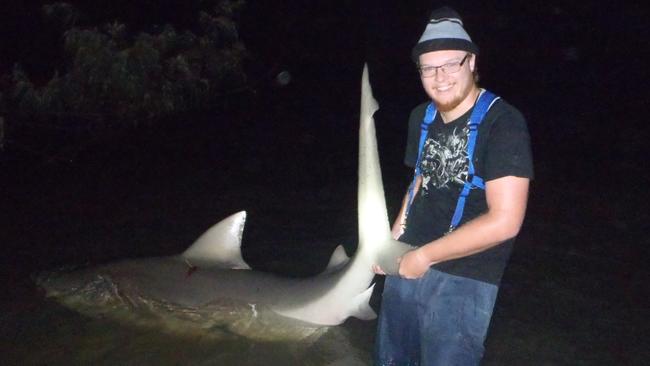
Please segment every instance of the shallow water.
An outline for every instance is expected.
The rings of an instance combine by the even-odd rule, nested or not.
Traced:
[[[111,317],[89,317],[68,309],[49,299],[45,299],[34,292],[26,302],[4,312],[2,323],[2,341],[1,364],[6,365],[314,365],[369,365],[374,327],[374,322],[364,322],[353,319],[340,326],[323,329],[301,341],[255,341],[218,329],[172,328],[151,322],[140,321],[138,325],[125,321],[119,321]]]
[[[127,149],[92,154],[85,160],[58,167],[22,159],[4,161],[0,185],[6,192],[0,196],[0,240],[4,256],[0,258],[0,365],[288,365],[369,364],[375,323],[352,320],[330,330],[313,342],[257,342],[216,333],[167,332],[157,328],[80,315],[38,295],[28,274],[60,266],[105,262],[123,258],[177,254],[215,221],[244,208],[251,213],[244,237],[244,253],[253,267],[285,273],[302,272],[312,274],[323,268],[332,249],[342,243],[353,249],[356,220],[355,162],[345,142],[323,150],[322,155],[307,145],[284,144],[258,143],[248,152],[236,147],[236,132],[205,132],[200,130],[206,142],[186,150],[179,145],[178,133],[165,133],[175,138],[155,149],[144,143],[131,143],[144,151],[132,158]],[[488,338],[485,365],[646,365],[650,359],[648,312],[650,273],[647,268],[648,251],[646,225],[649,220],[644,185],[628,186],[621,193],[619,176],[646,177],[647,171],[620,169],[602,177],[602,159],[580,160],[581,174],[592,171],[595,177],[576,175],[575,162],[565,159],[585,149],[572,143],[538,145],[537,178],[532,188],[529,212],[504,278]],[[400,200],[403,189],[402,151],[384,151],[382,156],[390,209]],[[388,134],[384,124],[384,148],[400,150],[402,138]],[[329,144],[346,139],[327,135],[343,129],[318,130],[318,135]],[[537,128],[537,140],[555,141],[551,132]],[[289,174],[277,169],[278,157],[292,169]],[[322,170],[312,169],[312,161],[327,161]],[[294,125],[287,124],[285,133],[289,137]],[[568,117],[560,124],[569,126],[573,121]],[[274,156],[261,148],[279,150]],[[586,181],[602,182],[597,185],[584,185]]]

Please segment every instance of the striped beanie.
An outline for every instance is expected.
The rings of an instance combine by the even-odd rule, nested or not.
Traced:
[[[425,53],[441,50],[463,50],[478,55],[479,50],[477,45],[473,42],[463,27],[462,21],[458,13],[451,8],[445,6],[433,11],[424,32],[412,51],[412,57],[415,62],[418,62],[419,56]]]

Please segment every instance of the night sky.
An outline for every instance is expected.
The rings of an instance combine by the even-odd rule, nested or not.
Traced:
[[[645,14],[640,5],[623,6],[616,4],[594,6],[588,1],[571,2],[553,1],[536,2],[500,1],[489,4],[478,1],[455,1],[450,3],[460,12],[472,37],[481,48],[482,82],[503,93],[519,94],[523,82],[531,92],[558,84],[563,88],[581,86],[597,88],[596,93],[612,92],[624,96],[633,92],[631,80],[641,76],[643,36],[648,33],[641,23]],[[332,79],[353,58],[357,65],[362,59],[374,64],[376,94],[383,100],[384,93],[391,96],[389,103],[404,102],[420,95],[417,83],[403,81],[413,77],[413,66],[408,57],[410,49],[419,37],[431,8],[443,2],[413,1],[409,6],[393,1],[339,1],[335,7],[330,1],[294,1],[250,1],[239,16],[241,37],[252,55],[251,71],[269,71],[274,67],[286,66],[296,73],[305,72],[312,79]],[[40,6],[51,1],[31,1],[13,3],[3,2],[1,12],[6,15],[0,26],[2,32],[0,72],[6,73],[17,61],[38,81],[48,80],[62,62],[61,35],[53,25],[46,22],[40,12]],[[90,1],[70,1],[81,10],[82,15],[77,24],[81,26],[102,24],[116,20],[125,23],[131,32],[155,30],[157,25],[169,23],[179,29],[196,29],[197,11],[209,9],[208,1],[183,1],[179,0],[149,1]]]
[[[647,190],[650,178],[647,167],[649,128],[646,109],[650,99],[647,91],[648,13],[642,6],[613,1],[595,7],[591,1],[468,1],[445,1],[460,12],[468,32],[482,50],[478,60],[480,84],[504,98],[523,112],[531,131],[536,174],[531,190],[530,212],[522,233],[522,249],[514,249],[520,267],[530,256],[565,260],[576,253],[601,267],[622,268],[611,277],[598,279],[601,290],[628,288],[623,307],[648,314],[647,261],[649,257]],[[337,150],[332,155],[347,160],[339,166],[342,179],[349,187],[336,189],[336,181],[304,198],[306,210],[311,202],[324,202],[336,192],[344,203],[328,204],[343,211],[354,208],[356,132],[356,125],[347,130],[340,116],[347,114],[353,122],[358,112],[359,81],[364,61],[369,64],[374,94],[382,109],[375,115],[391,216],[411,174],[402,164],[408,111],[426,99],[408,54],[424,28],[430,10],[443,2],[425,1],[367,1],[249,0],[238,17],[240,36],[250,54],[245,67],[258,95],[253,129],[218,120],[211,132],[233,128],[256,142],[267,139],[281,148],[251,149],[241,153],[250,158],[263,154],[277,166],[294,152],[323,160],[329,152],[312,146],[300,151],[301,141],[318,141]],[[64,63],[61,33],[39,15],[41,5],[50,1],[2,1],[0,8],[0,75],[7,75],[18,62],[37,85],[47,82]],[[47,177],[57,182],[74,169],[69,166],[52,167],[10,144],[0,154],[5,195],[2,202],[4,239],[15,252],[3,259],[3,285],[14,282],[18,276],[52,262],[31,257],[30,250],[22,245],[20,226],[32,220],[40,221],[37,203],[21,201],[33,195],[8,176]],[[195,29],[197,12],[206,9],[206,2],[183,0],[71,0],[84,14],[78,25],[93,25],[120,20],[132,31],[154,31],[159,24],[170,23],[178,29]],[[203,205],[195,218],[184,218],[191,229],[167,227],[169,237],[189,239],[216,218]],[[288,181],[278,177],[269,178],[274,185],[285,184],[287,189],[322,179],[319,175]],[[339,227],[328,233],[333,239],[354,235],[355,217],[353,212],[341,216],[352,220],[346,229]],[[507,318],[517,293],[506,286],[499,319]],[[283,89],[273,84],[273,77],[282,70],[290,71],[293,81]],[[612,359],[632,360],[633,345],[611,351]],[[47,237],[47,230],[57,225],[43,221],[32,226],[42,233],[28,236],[29,240]],[[237,158],[216,148],[207,150],[206,158]],[[297,163],[296,175],[313,173],[307,161]],[[239,146],[233,132],[218,140],[229,146]],[[120,196],[122,188],[104,188],[103,194]],[[277,186],[251,184],[248,188],[263,191]],[[132,249],[127,255],[139,255],[153,251]],[[272,212],[264,207],[251,209],[261,215]],[[98,260],[118,258],[123,254],[116,252]],[[517,283],[516,275],[506,275],[506,282]],[[102,157],[102,164],[111,165],[111,157]],[[565,274],[560,270],[554,273],[557,282]],[[186,187],[160,182],[180,191]],[[261,162],[257,167],[246,169],[271,169]],[[163,250],[172,251],[173,245],[168,243]],[[637,326],[637,335],[648,328]],[[57,178],[39,172],[43,168]],[[251,238],[262,231],[252,229]],[[190,202],[191,193],[181,193]],[[619,295],[603,295],[618,300]],[[259,218],[260,225],[271,225]],[[192,145],[187,140],[178,146]]]
[[[644,36],[649,33],[642,23],[647,15],[639,5],[610,4],[594,6],[588,1],[569,2],[555,1],[500,1],[488,4],[480,1],[456,1],[450,3],[462,14],[469,32],[482,50],[479,62],[482,83],[501,94],[525,112],[530,107],[531,129],[548,127],[548,123],[535,120],[536,108],[551,99],[569,97],[569,100],[552,100],[549,104],[566,103],[572,114],[580,113],[580,109],[594,109],[584,104],[597,99],[599,107],[619,116],[642,105],[642,92],[637,80],[643,77]],[[408,109],[423,97],[408,56],[410,49],[420,35],[431,8],[442,2],[414,1],[408,6],[392,1],[339,1],[335,7],[330,1],[250,1],[239,16],[240,35],[251,55],[248,66],[252,79],[262,79],[284,68],[293,73],[295,80],[330,86],[342,82],[355,83],[363,60],[371,64],[375,94],[385,109]],[[5,74],[18,62],[37,83],[48,81],[63,62],[60,32],[40,15],[40,5],[49,1],[25,1],[16,3],[3,2],[1,10],[4,15],[0,27],[3,36],[0,42],[0,73]],[[201,1],[78,1],[71,2],[81,10],[79,25],[95,25],[120,20],[133,32],[155,30],[157,25],[169,23],[180,29],[196,29],[196,13],[210,7]],[[638,128],[636,121],[628,121],[618,128]]]

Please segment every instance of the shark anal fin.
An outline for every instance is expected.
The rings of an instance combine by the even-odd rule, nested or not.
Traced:
[[[354,297],[349,304],[349,315],[357,318],[363,320],[370,320],[374,319],[378,316],[371,307],[369,303],[374,287],[374,284],[363,292]]]

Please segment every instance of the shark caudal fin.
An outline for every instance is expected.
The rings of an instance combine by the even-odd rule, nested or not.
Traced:
[[[241,243],[242,235],[246,219],[246,211],[241,211],[226,218],[215,225],[208,230],[195,241],[181,256],[185,260],[191,265],[203,268],[216,267],[220,267],[226,269],[250,269],[243,259],[241,252]]]
[[[370,85],[367,65],[365,64],[362,77],[359,152],[358,191],[359,239],[359,249],[363,251],[371,251],[374,258],[374,263],[379,264],[387,274],[396,274],[398,269],[397,258],[407,251],[414,248],[410,246],[392,239],[388,217],[377,144],[375,124],[373,115],[378,109],[378,104],[372,94],[372,90]]]
[[[372,94],[372,90],[369,81],[368,68],[365,64],[362,78],[361,99],[359,143],[358,190],[358,205],[360,246],[368,245],[382,242],[390,238],[390,231],[378,152],[375,125],[373,115],[378,109],[378,104]]]

